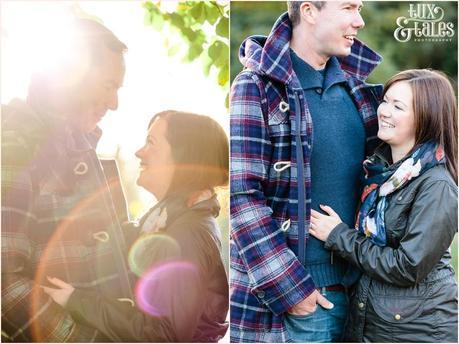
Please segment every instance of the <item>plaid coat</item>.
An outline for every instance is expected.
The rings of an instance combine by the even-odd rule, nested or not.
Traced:
[[[308,236],[310,209],[310,161],[312,142],[312,121],[300,83],[292,69],[289,48],[291,25],[286,12],[277,21],[268,37],[254,36],[249,38],[241,45],[240,59],[245,68],[233,82],[230,96],[231,168],[231,336],[232,342],[285,342],[290,340],[283,324],[283,314],[310,294],[315,288],[314,283],[303,267],[304,249],[300,250]],[[357,40],[352,47],[352,55],[340,60],[341,67],[345,73],[349,92],[363,120],[366,132],[367,154],[377,145],[377,124],[376,111],[382,87],[367,85],[364,80],[382,58]]]
[[[15,341],[89,342],[105,340],[93,327],[74,322],[70,315],[41,291],[40,285],[49,285],[45,276],[57,277],[79,288],[97,291],[113,298],[132,298],[127,269],[124,259],[126,247],[108,185],[94,148],[101,133],[90,135],[78,134],[67,126],[43,111],[18,100],[13,100],[2,112],[2,277],[2,340]]]

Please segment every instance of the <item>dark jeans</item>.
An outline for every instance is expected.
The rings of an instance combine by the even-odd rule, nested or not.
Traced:
[[[348,312],[349,303],[347,295],[344,291],[325,291],[323,287],[320,292],[325,297],[334,304],[333,309],[327,310],[318,305],[317,309],[314,313],[304,316],[293,315],[289,314],[285,316],[284,322],[291,339],[295,342],[341,342],[345,323]]]

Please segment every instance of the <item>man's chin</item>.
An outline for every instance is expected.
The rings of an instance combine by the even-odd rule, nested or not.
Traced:
[[[86,123],[81,125],[81,130],[86,133],[90,133],[94,131],[97,127],[98,126],[98,122],[94,122],[90,123]]]
[[[351,47],[347,48],[344,48],[340,51],[335,54],[336,58],[337,57],[343,58],[349,56],[351,53]]]

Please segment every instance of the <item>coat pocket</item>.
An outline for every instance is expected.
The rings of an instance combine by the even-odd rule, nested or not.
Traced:
[[[372,301],[372,305],[375,312],[378,316],[387,322],[397,324],[407,323],[418,317],[423,312],[424,308],[425,300],[417,298],[384,297],[375,297]]]
[[[432,285],[425,283],[421,283],[409,288],[403,288],[374,281],[373,282],[369,297],[372,306],[377,316],[387,322],[395,324],[403,324],[408,323],[417,318],[422,314],[426,303],[432,291]]]
[[[274,137],[285,136],[289,136],[291,130],[290,126],[289,113],[288,111],[281,111],[280,107],[276,107],[273,111],[269,112],[268,118],[269,130],[270,136]]]

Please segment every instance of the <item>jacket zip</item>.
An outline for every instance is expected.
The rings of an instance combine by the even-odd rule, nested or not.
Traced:
[[[296,133],[295,137],[296,143],[297,176],[298,190],[298,258],[301,264],[305,265],[305,196],[304,173],[304,168],[303,149],[301,139],[301,112],[300,103],[298,98],[298,94],[295,92],[294,94],[296,115],[295,117],[296,129]]]
[[[110,210],[112,219],[115,219],[115,229],[111,232],[110,245],[113,252],[114,263],[116,264],[119,276],[119,281],[122,293],[124,298],[126,297],[132,300],[134,300],[131,283],[129,279],[129,269],[123,256],[124,238],[122,235],[122,229],[119,223],[118,215],[114,208],[112,198],[108,198],[104,192],[104,198],[108,208]],[[105,174],[103,172],[102,167],[96,169],[99,179],[109,191],[109,188]],[[117,175],[119,179],[119,173],[117,168]],[[112,195],[109,192],[108,195]]]

